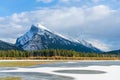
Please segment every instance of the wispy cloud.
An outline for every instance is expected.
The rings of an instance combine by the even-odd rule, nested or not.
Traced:
[[[99,40],[94,39],[90,39],[86,41],[90,43],[101,50],[106,51],[110,51],[111,49],[110,48],[110,44],[105,44],[107,43],[102,42]]]
[[[38,2],[49,3],[53,1],[54,0],[35,0]]]
[[[119,48],[120,46],[119,42],[120,32],[119,33],[120,26],[119,28],[120,20],[120,11],[111,9],[109,6],[103,5],[95,5],[97,6],[85,7],[77,7],[73,6],[68,8],[69,7],[53,8],[54,9],[48,8],[42,9],[34,11],[23,12],[18,14],[16,13],[13,14],[13,15],[5,17],[1,17],[0,20],[0,39],[2,39],[10,41],[12,40],[12,42],[18,37],[22,34],[23,34],[29,29],[32,24],[41,23],[52,30],[66,35],[71,36],[74,38],[76,38],[88,40],[92,39],[94,39],[88,42],[90,42],[96,46],[100,48],[100,46],[102,50],[116,49]],[[108,44],[114,45],[112,46],[106,45]],[[117,48],[116,47],[117,45]]]
[[[73,2],[81,2],[81,0],[59,0],[59,2],[67,3],[70,2],[68,3]]]
[[[91,0],[95,3],[101,2],[100,1],[100,0]]]

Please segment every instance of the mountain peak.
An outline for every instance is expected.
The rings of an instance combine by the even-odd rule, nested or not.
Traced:
[[[38,23],[36,26],[41,29],[46,30],[48,30],[46,27]]]
[[[39,24],[33,25],[32,25],[30,30],[34,31],[43,30],[41,31],[45,30],[48,30],[46,27],[38,23]]]
[[[40,30],[39,29],[37,26],[33,25],[32,24],[30,31],[31,32],[36,33]]]
[[[73,41],[70,39],[64,38],[64,37],[53,32],[48,29],[42,25],[40,24],[36,24],[38,25],[32,25],[30,30],[22,36],[18,38],[16,42],[16,46],[22,47],[24,50],[34,50],[49,49],[65,49],[78,51],[85,52],[100,52],[97,48],[89,46],[85,43],[85,44],[78,42]]]

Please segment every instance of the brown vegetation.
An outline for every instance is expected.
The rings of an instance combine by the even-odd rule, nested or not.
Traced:
[[[0,67],[17,67],[28,66],[32,66],[40,64],[46,64],[56,62],[54,61],[50,62],[52,61],[4,61],[6,62],[3,61],[1,62],[0,63]]]
[[[52,49],[48,49],[46,50],[30,51],[24,51],[12,50],[4,51],[0,51],[0,60],[120,60],[120,54],[115,54],[99,53],[90,53],[78,52],[70,50],[62,50],[56,49],[58,50]]]
[[[0,80],[23,80],[19,77],[1,77]]]

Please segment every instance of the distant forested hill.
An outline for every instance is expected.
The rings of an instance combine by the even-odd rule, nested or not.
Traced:
[[[107,52],[104,53],[111,54],[115,54],[119,55],[120,54],[120,50],[116,50]]]
[[[19,50],[21,49],[17,47],[13,44],[8,43],[0,40],[0,50]]]

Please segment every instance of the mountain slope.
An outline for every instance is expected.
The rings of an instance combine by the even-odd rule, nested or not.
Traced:
[[[0,40],[0,50],[19,50],[19,48],[12,44],[10,44],[6,42]]]
[[[18,38],[16,42],[16,46],[21,47],[25,50],[34,50],[49,49],[62,49],[73,50],[83,52],[101,52],[100,50],[94,47],[90,44],[84,41],[84,44],[83,41],[76,41],[70,40],[66,38],[51,31],[43,26],[39,24],[40,25],[32,25],[30,30],[22,36]]]
[[[111,54],[118,54],[116,55],[120,54],[120,50],[115,50],[107,52],[104,53]]]

